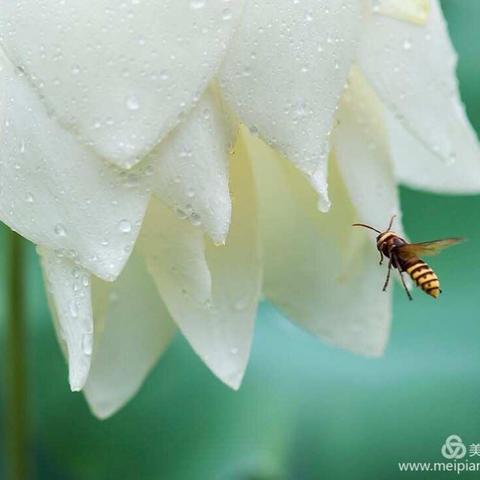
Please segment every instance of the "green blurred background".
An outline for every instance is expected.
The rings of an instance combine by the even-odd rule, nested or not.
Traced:
[[[412,238],[422,240],[451,235],[464,235],[471,240],[431,261],[441,277],[444,294],[437,303],[416,291],[414,303],[408,302],[399,286],[395,284],[394,317],[391,340],[384,358],[375,360],[362,358],[327,346],[290,324],[265,303],[260,308],[252,356],[242,388],[236,394],[212,377],[179,335],[135,399],[112,419],[100,423],[90,414],[81,394],[69,393],[65,364],[56,342],[44,296],[38,262],[32,247],[28,248],[28,404],[36,478],[92,480],[112,478],[185,480],[208,479],[260,480],[275,479],[353,479],[452,478],[456,473],[399,473],[397,463],[403,461],[443,461],[439,449],[447,436],[456,432],[467,444],[480,443],[480,314],[480,197],[455,197],[439,196],[402,189],[401,194],[406,230]],[[462,94],[472,123],[480,130],[480,2],[476,0],[444,0],[442,4],[460,60],[458,70]],[[1,352],[5,351],[4,277],[0,278]],[[5,471],[5,416],[0,419],[0,473]],[[5,402],[4,381],[6,364],[2,358],[0,407],[3,412]],[[0,230],[0,251],[4,252],[5,230]],[[480,478],[480,474],[464,474],[461,478]],[[0,268],[4,269],[5,255],[0,256]]]

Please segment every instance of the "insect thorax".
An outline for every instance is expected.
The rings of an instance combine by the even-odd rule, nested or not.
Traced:
[[[377,248],[384,256],[390,257],[391,251],[396,247],[406,244],[405,240],[393,232],[388,231],[386,232],[382,232],[377,238]]]

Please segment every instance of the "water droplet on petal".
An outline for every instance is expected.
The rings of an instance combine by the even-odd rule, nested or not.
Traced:
[[[88,333],[87,333],[83,335],[82,340],[82,349],[85,355],[89,355],[88,356],[92,354],[93,346],[93,338],[92,334]]]
[[[238,311],[241,311],[245,309],[248,305],[248,298],[239,298],[234,304],[234,309]]]
[[[78,315],[78,306],[76,302],[75,301],[71,301],[69,305],[69,307],[70,315],[74,318],[76,318]]]
[[[191,8],[194,9],[200,9],[204,7],[206,2],[204,1],[206,0],[191,0],[190,3]]]
[[[140,106],[140,103],[138,97],[134,95],[131,95],[126,98],[126,106],[129,110],[134,111],[139,110]]]
[[[54,230],[55,234],[61,237],[65,237],[67,233],[66,230],[66,228],[61,224],[59,223],[55,225]]]
[[[121,233],[130,233],[132,229],[131,223],[127,220],[126,221],[125,219],[120,221],[118,227]]]

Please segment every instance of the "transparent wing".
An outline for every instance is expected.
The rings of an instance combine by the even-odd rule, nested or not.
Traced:
[[[431,255],[436,255],[442,250],[448,247],[463,241],[466,239],[459,237],[453,237],[444,239],[425,242],[415,243],[410,243],[397,247],[398,251],[402,257],[420,256]]]

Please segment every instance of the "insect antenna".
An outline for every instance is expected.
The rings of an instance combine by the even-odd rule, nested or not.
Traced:
[[[360,223],[354,223],[356,224],[352,224],[352,226],[358,226],[370,229],[380,234],[381,232],[375,228],[369,225],[364,224]]]
[[[393,222],[397,215],[395,214],[391,217],[390,221],[389,226],[388,226],[386,231],[390,231],[391,228],[393,224]]]

